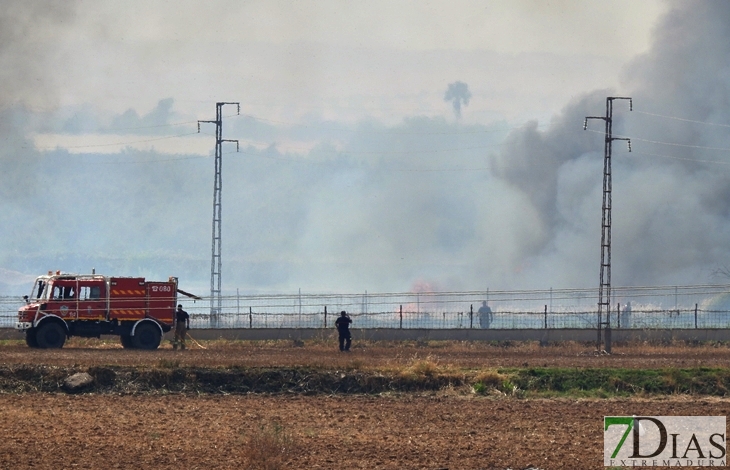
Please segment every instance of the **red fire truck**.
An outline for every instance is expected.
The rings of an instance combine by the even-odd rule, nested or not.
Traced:
[[[154,282],[135,277],[109,277],[95,274],[80,275],[49,271],[48,275],[37,277],[30,297],[25,296],[26,305],[19,309],[16,329],[25,331],[28,346],[36,348],[62,348],[67,337],[75,336],[86,337],[99,337],[103,335],[119,335],[124,348],[157,349],[163,334],[173,327],[178,292],[192,296],[177,289],[178,278],[170,277],[168,281]]]

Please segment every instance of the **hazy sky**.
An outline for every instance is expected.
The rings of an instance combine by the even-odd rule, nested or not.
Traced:
[[[581,130],[585,115],[603,115],[606,96],[632,94],[637,113],[617,104],[615,130],[634,137],[634,155],[615,144],[614,285],[641,285],[711,282],[712,272],[730,261],[723,244],[730,225],[727,141],[728,51],[727,3],[720,1],[322,1],[49,1],[6,1],[0,16],[0,139],[0,289],[12,292],[30,276],[52,269],[164,278],[174,274],[203,291],[210,279],[214,128],[207,123],[197,135],[196,120],[215,118],[215,101],[240,101],[241,116],[232,105],[225,108],[224,138],[240,140],[241,153],[226,145],[223,194],[223,290],[372,292],[405,291],[423,286],[439,289],[590,287],[599,283],[602,135]],[[590,131],[603,130],[594,120]]]
[[[52,80],[54,88],[22,98],[38,106],[90,106],[104,112],[122,112],[132,107],[142,114],[152,109],[160,98],[173,97],[178,113],[205,114],[215,100],[240,100],[244,110],[266,118],[299,120],[308,115],[332,119],[378,118],[395,124],[408,115],[448,115],[441,96],[449,83],[460,80],[468,84],[474,97],[465,121],[487,123],[499,118],[526,119],[551,116],[570,98],[592,88],[616,86],[622,65],[649,47],[652,28],[666,5],[658,1],[459,1],[427,2],[383,1],[249,2],[213,1],[78,2],[70,17],[43,31],[41,25],[27,25],[39,34],[33,42],[47,49],[49,63],[60,72],[51,77],[31,77],[37,80]]]

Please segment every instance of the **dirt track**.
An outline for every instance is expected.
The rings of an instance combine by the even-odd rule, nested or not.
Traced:
[[[604,415],[729,415],[730,399],[678,396],[604,400],[524,399],[502,396],[474,396],[466,387],[413,394],[357,395],[223,395],[137,394],[133,395],[40,393],[0,394],[0,469],[100,468],[207,469],[246,468],[246,442],[262,427],[278,423],[291,439],[293,451],[285,468],[522,469],[530,465],[545,469],[602,468],[602,419]],[[5,365],[40,364],[79,368],[106,365],[133,366],[145,368],[174,364],[181,367],[258,366],[302,366],[325,369],[404,366],[422,359],[463,368],[510,366],[628,367],[725,366],[730,358],[730,349],[725,346],[665,347],[642,345],[614,349],[614,356],[593,356],[590,346],[574,344],[544,348],[531,344],[503,347],[474,344],[453,344],[428,347],[364,344],[348,355],[335,352],[330,344],[308,344],[302,348],[287,344],[207,344],[208,350],[143,352],[122,350],[116,344],[74,343],[60,351],[29,350],[16,344],[0,346],[0,358]]]

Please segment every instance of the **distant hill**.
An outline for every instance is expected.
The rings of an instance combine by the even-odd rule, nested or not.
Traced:
[[[3,268],[0,268],[0,295],[5,295],[9,296],[29,294],[36,276],[37,275],[30,275],[15,271]]]

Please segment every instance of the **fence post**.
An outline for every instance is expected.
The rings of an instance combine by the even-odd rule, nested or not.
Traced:
[[[324,306],[324,327],[326,330],[327,326],[327,306]]]
[[[249,327],[252,328],[252,307],[249,307]]]
[[[694,312],[694,319],[695,329],[699,328],[698,327],[698,305],[696,302]]]
[[[617,303],[617,328],[621,329],[621,317],[620,312],[621,314],[620,307],[620,303],[621,302]]]
[[[473,304],[471,304],[470,307],[470,329],[474,328],[473,327]]]
[[[548,328],[547,321],[547,305],[545,305],[544,308],[544,328],[546,329]]]
[[[402,305],[400,305],[400,323],[399,328],[402,329],[403,321],[403,312]]]

